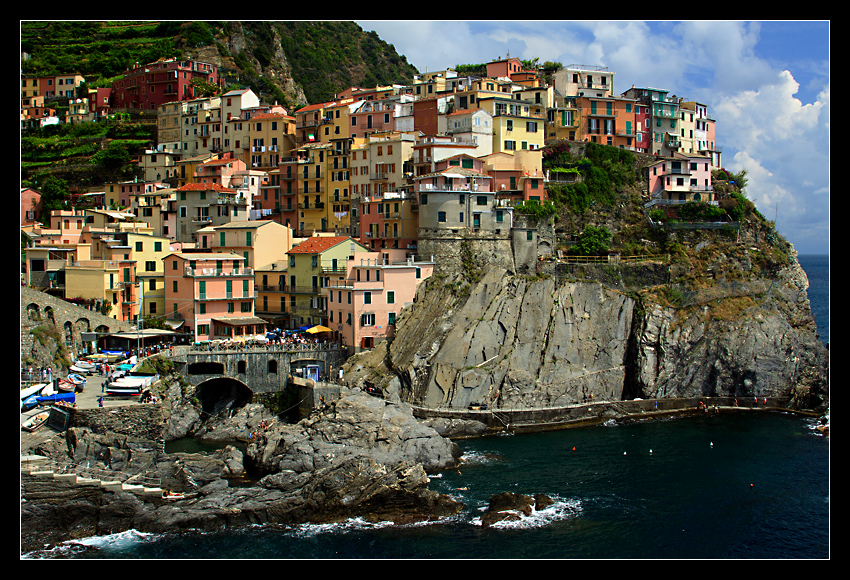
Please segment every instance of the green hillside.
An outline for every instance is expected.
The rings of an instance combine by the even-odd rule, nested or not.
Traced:
[[[383,41],[373,32],[365,32],[356,23],[341,21],[249,21],[237,23],[211,21],[191,22],[160,21],[130,22],[69,21],[65,22],[21,22],[21,51],[28,56],[21,61],[22,75],[40,76],[74,72],[85,76],[88,86],[107,86],[133,64],[153,62],[161,58],[188,58],[200,53],[212,55],[231,87],[249,87],[262,98],[286,103],[291,107],[332,99],[335,93],[351,86],[370,88],[379,85],[410,82],[417,71],[393,46]],[[294,82],[302,88],[307,103],[294,103],[291,94],[284,91],[283,82],[270,80],[278,75],[265,74],[282,66],[275,58],[279,42]],[[244,34],[244,48],[233,54],[228,49],[235,34]]]

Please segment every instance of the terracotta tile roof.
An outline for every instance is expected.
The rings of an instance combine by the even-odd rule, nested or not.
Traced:
[[[187,183],[187,184],[176,189],[175,191],[181,192],[190,191],[213,191],[231,193],[236,193],[236,190],[224,187],[218,184],[210,183]]]
[[[294,117],[286,115],[279,113],[270,112],[268,113],[262,113],[254,116],[250,118],[250,121],[262,120],[271,119],[294,119]]]
[[[314,236],[306,239],[286,253],[291,254],[302,254],[300,253],[308,254],[321,253],[339,244],[352,239],[350,236]]]
[[[306,106],[294,112],[296,114],[307,112],[315,110],[320,110],[323,108],[336,105],[336,102],[323,102],[325,103],[320,103]]]

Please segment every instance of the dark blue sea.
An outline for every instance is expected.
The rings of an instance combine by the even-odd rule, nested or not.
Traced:
[[[621,425],[613,424],[537,434],[499,436],[458,442],[464,452],[464,465],[433,477],[430,486],[465,503],[462,513],[443,522],[396,527],[353,521],[338,525],[262,526],[217,533],[188,532],[160,535],[130,532],[69,543],[46,552],[23,555],[27,558],[70,559],[378,559],[828,559],[830,555],[830,502],[829,439],[816,430],[816,419],[790,413],[739,413],[647,420]],[[554,505],[520,521],[483,529],[479,520],[491,496],[502,491],[547,494],[555,500]],[[828,257],[799,256],[810,281],[809,295],[821,338],[828,343]]]
[[[825,344],[829,344],[829,255],[799,255],[798,260],[809,280],[808,295],[820,338]]]

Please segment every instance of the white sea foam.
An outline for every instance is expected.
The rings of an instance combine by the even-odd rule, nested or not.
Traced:
[[[304,538],[314,537],[322,534],[366,530],[372,530],[392,526],[392,522],[369,522],[361,518],[353,518],[342,522],[323,524],[302,524],[295,526],[291,529],[292,534],[297,537]]]
[[[151,540],[157,537],[155,534],[145,533],[134,530],[130,530],[112,534],[65,541],[58,545],[48,548],[27,553],[22,555],[22,559],[53,559],[73,556],[81,550],[90,548],[99,549],[105,549],[121,551],[138,543]]]
[[[543,527],[555,522],[571,519],[578,516],[582,510],[582,505],[580,499],[565,499],[555,496],[550,496],[554,503],[539,511],[532,509],[531,514],[527,516],[520,512],[509,512],[518,515],[520,519],[502,521],[494,523],[489,527],[500,529],[526,529]],[[477,517],[470,522],[475,525],[481,526],[481,518]]]

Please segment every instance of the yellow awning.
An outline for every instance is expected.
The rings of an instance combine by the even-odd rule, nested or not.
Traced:
[[[333,330],[324,326],[318,325],[308,329],[307,330],[306,332],[311,333],[327,332],[331,332]]]

